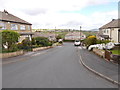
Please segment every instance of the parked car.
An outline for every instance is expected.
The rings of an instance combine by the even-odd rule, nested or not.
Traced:
[[[79,40],[75,40],[74,45],[75,46],[80,46],[81,44]]]
[[[63,39],[59,39],[58,42],[61,43],[63,42]]]

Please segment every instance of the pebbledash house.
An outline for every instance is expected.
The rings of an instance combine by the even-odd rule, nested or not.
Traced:
[[[5,10],[3,11],[4,12],[0,11],[0,28],[1,26],[0,31],[5,30],[12,30],[18,32],[20,35],[19,42],[20,42],[26,38],[29,38],[31,40],[33,34],[32,31],[32,24],[22,19],[21,19],[18,17],[11,14]]]
[[[99,36],[98,34],[99,38],[99,39],[104,40],[102,39],[106,39],[110,40],[115,43],[120,43],[120,19],[113,19],[113,20],[99,28]]]

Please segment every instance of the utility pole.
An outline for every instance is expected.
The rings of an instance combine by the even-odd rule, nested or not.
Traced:
[[[55,27],[55,32],[56,30],[56,25]]]
[[[81,29],[82,27],[80,25],[80,41],[81,39]]]

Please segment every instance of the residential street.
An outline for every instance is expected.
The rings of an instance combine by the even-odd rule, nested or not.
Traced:
[[[20,56],[8,59],[2,59],[5,60],[9,63],[5,63],[2,68],[3,72],[2,74],[3,82],[3,88],[117,88],[118,86],[100,77],[89,71],[80,63],[80,59],[79,54],[83,55],[82,56],[82,58],[84,54],[86,59],[92,60],[94,58],[90,57],[89,58],[89,53],[86,51],[82,50],[82,48],[73,46],[73,43],[64,43],[63,46],[60,46],[46,50],[41,51],[37,52],[31,52],[27,54]],[[85,61],[87,64],[87,65],[91,64],[94,65],[93,63]],[[97,69],[100,66],[98,62],[98,66]],[[99,57],[96,57],[96,59],[98,58],[99,60]],[[104,72],[104,69],[100,70],[102,71],[103,70]],[[14,62],[14,63],[12,62],[13,60]],[[113,78],[117,79],[114,77],[113,77]]]

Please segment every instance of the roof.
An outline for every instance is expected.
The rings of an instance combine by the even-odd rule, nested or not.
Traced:
[[[109,35],[99,35],[102,37],[106,39],[109,39]]]
[[[112,21],[106,24],[99,28],[99,29],[103,29],[114,28],[120,28],[120,19],[113,19]]]
[[[18,23],[25,24],[32,25],[32,24],[22,19],[20,19],[20,18],[9,13],[5,10],[3,11],[5,12],[1,12],[0,10],[0,15],[3,15],[1,16],[0,17],[0,21],[4,21],[9,22]]]

